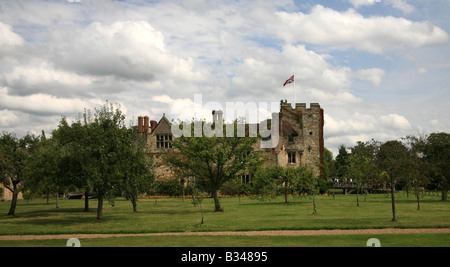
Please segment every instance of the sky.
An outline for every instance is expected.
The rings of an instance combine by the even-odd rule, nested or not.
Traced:
[[[435,132],[449,132],[450,128],[450,0],[284,0],[272,1],[250,0],[125,0],[121,1],[105,0],[0,0],[0,130],[14,132],[19,137],[28,133],[39,135],[43,129],[48,134],[57,127],[61,118],[76,119],[86,109],[97,109],[107,101],[118,105],[125,114],[129,125],[136,125],[138,116],[149,116],[151,120],[159,121],[164,113],[170,120],[187,120],[193,117],[211,117],[211,109],[225,107],[227,103],[279,103],[281,99],[293,103],[319,103],[325,111],[325,146],[336,155],[340,144],[350,147],[361,141],[377,140],[382,142],[401,138],[407,135],[425,135]],[[202,102],[200,114],[195,112],[195,95],[201,95]],[[294,74],[296,83],[283,87],[284,82]]]

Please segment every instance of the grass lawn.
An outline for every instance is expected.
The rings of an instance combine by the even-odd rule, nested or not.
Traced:
[[[374,238],[379,239],[382,247],[450,247],[450,234],[383,234],[381,235],[334,235],[312,236],[255,236],[251,237],[245,236],[175,236],[153,237],[123,237],[91,239],[80,239],[81,246],[86,247],[187,247],[273,247],[365,247],[369,239]],[[0,241],[0,247],[65,247],[68,240],[16,240],[14,241]]]
[[[330,196],[316,196],[318,215],[312,215],[312,198],[290,198],[290,204],[285,204],[282,197],[272,200],[263,202],[250,198],[225,198],[220,199],[225,211],[217,213],[213,211],[214,204],[212,198],[203,200],[204,224],[200,224],[202,217],[201,207],[193,207],[190,199],[183,201],[178,198],[172,198],[155,200],[149,199],[141,199],[138,204],[138,212],[133,214],[131,203],[123,199],[117,199],[114,208],[106,202],[104,206],[104,221],[96,222],[96,200],[90,200],[91,212],[83,212],[84,200],[61,200],[59,209],[55,209],[55,203],[46,204],[44,200],[19,201],[15,216],[7,216],[10,202],[0,202],[0,235],[47,234],[141,233],[211,231],[239,231],[329,229],[388,228],[450,228],[450,201],[440,201],[438,196],[424,196],[421,200],[421,210],[417,210],[417,205],[414,196],[406,197],[401,191],[397,196],[396,203],[398,222],[391,222],[392,217],[390,197],[384,194],[368,195],[366,202],[360,195],[360,207],[356,207],[356,195],[336,195],[335,199]],[[339,246],[343,244],[347,246],[364,246],[368,236],[350,236],[296,237],[243,237],[239,236],[221,237],[180,237],[151,237],[115,238],[104,240],[83,240],[83,245],[94,246],[104,246],[108,244],[115,246],[187,246],[277,246]],[[450,246],[450,238],[449,234],[416,234],[414,235],[383,235],[383,244],[391,246]],[[38,241],[1,241],[0,246],[42,245],[59,246],[61,242],[65,244],[64,240]]]

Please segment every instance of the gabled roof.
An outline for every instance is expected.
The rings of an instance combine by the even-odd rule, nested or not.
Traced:
[[[154,130],[153,129],[152,134],[161,135],[168,134],[172,134],[171,129],[171,124],[164,114],[163,116],[156,126]]]

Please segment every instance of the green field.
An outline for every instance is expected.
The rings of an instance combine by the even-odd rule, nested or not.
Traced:
[[[397,194],[397,222],[391,222],[392,217],[390,197],[384,194],[368,195],[366,202],[360,195],[360,207],[356,207],[356,195],[336,195],[335,199],[330,196],[316,196],[318,215],[312,215],[312,199],[308,197],[302,198],[290,198],[290,204],[285,204],[282,197],[272,200],[263,202],[247,197],[239,201],[237,197],[221,199],[225,212],[213,212],[213,199],[205,199],[202,204],[205,224],[201,224],[202,214],[200,206],[194,207],[190,199],[183,201],[179,198],[154,199],[141,199],[138,204],[138,212],[133,214],[131,203],[123,199],[118,199],[113,207],[106,202],[104,208],[104,221],[96,221],[96,200],[90,200],[91,212],[83,212],[84,200],[61,200],[59,209],[55,209],[55,203],[46,204],[44,200],[19,201],[15,216],[7,216],[10,202],[0,202],[0,235],[21,235],[131,233],[235,231],[291,230],[334,229],[389,228],[450,228],[450,201],[440,201],[439,196],[424,196],[421,200],[421,209],[417,211],[417,203],[413,196],[408,197],[401,192]],[[83,240],[83,246],[271,246],[365,246],[366,239],[377,236],[341,236],[286,237],[199,236],[153,237],[131,237]],[[411,234],[395,235],[379,235],[384,246],[450,246],[450,234]],[[63,246],[67,240],[34,240],[32,241],[0,241],[0,246]]]

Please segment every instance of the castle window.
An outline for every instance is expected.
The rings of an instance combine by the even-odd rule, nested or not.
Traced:
[[[241,178],[242,184],[250,184],[250,175],[248,174],[244,175],[241,175]]]
[[[291,164],[295,164],[296,162],[296,152],[288,152],[288,163]]]
[[[246,151],[242,153],[239,157],[241,163],[246,159],[248,158],[251,152],[252,151]]]
[[[156,145],[157,149],[167,149],[172,148],[172,144],[171,143],[172,139],[172,135],[157,135],[156,138]]]

